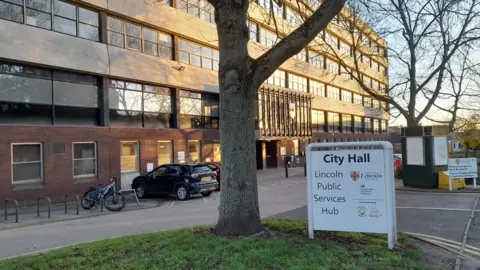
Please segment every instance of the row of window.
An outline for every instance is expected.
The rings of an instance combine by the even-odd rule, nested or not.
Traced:
[[[11,145],[12,169],[12,184],[24,183],[42,182],[44,178],[44,147],[42,143],[15,143]],[[98,173],[98,151],[96,142],[72,142],[72,174],[73,178],[95,177]],[[120,143],[120,167],[122,172],[135,171],[139,171],[139,161],[140,155],[139,141],[125,141]],[[186,145],[180,145],[181,149],[187,149],[187,157],[184,152],[178,152],[178,162],[198,162],[202,161],[202,143],[198,140],[189,140]],[[165,164],[174,162],[174,150],[172,141],[157,141],[157,146],[158,165]],[[209,161],[221,162],[220,145],[219,141],[208,141],[206,145],[210,144],[210,148],[213,153],[213,161],[210,157],[204,160]],[[64,153],[66,147],[64,143],[54,143],[54,153]],[[185,144],[185,141],[178,141],[179,144]]]
[[[336,133],[340,132],[347,133],[353,132],[358,133],[388,133],[388,121],[384,120],[345,114],[341,114],[333,112],[328,112],[317,110],[312,110],[312,132],[329,132]]]

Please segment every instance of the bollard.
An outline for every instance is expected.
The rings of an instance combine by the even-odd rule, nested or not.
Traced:
[[[47,200],[48,204],[48,218],[51,218],[51,201],[49,197],[43,196],[39,196],[37,200],[37,217],[41,216],[40,215],[40,200],[43,199]]]
[[[305,162],[304,169],[304,176],[307,176],[307,165]]]
[[[288,173],[288,166],[286,162],[285,165],[285,177],[288,178],[289,178]]]
[[[10,199],[6,199],[5,202],[5,220],[8,220],[7,209],[8,211],[7,207],[7,203],[9,202],[13,202],[15,204],[16,214],[16,221],[14,222],[18,223],[18,212],[19,206],[17,201],[15,200]]]

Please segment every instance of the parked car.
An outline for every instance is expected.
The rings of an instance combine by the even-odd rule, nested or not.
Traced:
[[[206,197],[211,195],[212,191],[216,189],[218,184],[216,180],[216,173],[209,168],[206,164],[196,163],[189,163],[185,164],[168,164],[160,166],[145,175],[137,177],[132,181],[132,187],[136,192],[138,198],[144,198],[148,195],[153,194],[175,194],[180,201],[188,200],[192,194],[200,194]]]
[[[221,164],[219,163],[211,162],[207,162],[209,163],[204,163],[213,171],[215,171],[217,176],[216,179],[218,183],[217,190],[220,190],[221,180]]]

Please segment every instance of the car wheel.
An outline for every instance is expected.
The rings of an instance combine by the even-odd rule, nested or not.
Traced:
[[[212,193],[212,191],[209,191],[201,193],[204,197],[207,197],[211,195]]]
[[[190,193],[184,185],[181,185],[176,188],[176,195],[178,200],[183,201],[188,200],[190,197]]]
[[[146,193],[146,188],[144,184],[137,184],[135,187],[135,191],[137,196],[139,199],[143,199],[146,198],[147,192]]]

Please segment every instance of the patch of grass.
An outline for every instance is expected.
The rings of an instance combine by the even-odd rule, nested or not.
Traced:
[[[388,251],[386,237],[378,235],[369,235],[357,233],[343,233],[319,232],[314,241],[306,238],[306,222],[294,220],[265,220],[264,225],[277,235],[273,238],[250,238],[242,239],[221,237],[206,233],[194,233],[200,230],[205,231],[205,227],[152,233],[105,240],[69,247],[38,255],[0,261],[0,269],[141,269],[236,269],[299,269],[303,270],[312,269],[426,269],[415,262],[423,255],[411,249],[408,245],[408,238],[404,236],[400,237],[400,247],[394,251]]]

